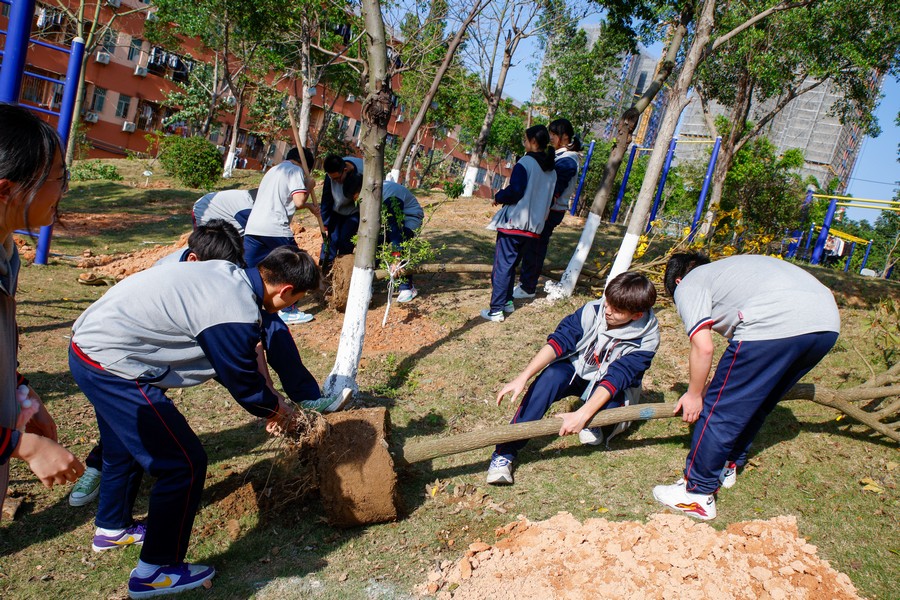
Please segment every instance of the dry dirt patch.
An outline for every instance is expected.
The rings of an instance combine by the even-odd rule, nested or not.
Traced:
[[[579,599],[587,597],[640,599],[659,598],[734,600],[823,600],[860,598],[849,578],[817,556],[817,548],[800,538],[795,517],[781,516],[765,521],[736,522],[722,532],[681,515],[653,514],[646,524],[590,519],[582,523],[566,512],[547,520],[533,523],[523,519],[498,529],[496,544],[474,543],[456,565],[445,561],[440,571],[432,572],[417,591],[445,599]]]

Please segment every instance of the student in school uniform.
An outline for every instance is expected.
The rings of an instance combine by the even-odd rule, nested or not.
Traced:
[[[244,258],[248,266],[254,267],[275,248],[285,245],[297,247],[290,225],[297,209],[306,209],[315,214],[320,210],[316,205],[308,203],[309,191],[316,184],[303,171],[299,148],[292,148],[286,155],[284,161],[267,172],[260,183],[255,201],[247,221],[244,234]],[[279,312],[279,316],[286,324],[301,324],[313,320],[314,315],[301,311],[293,305]],[[309,149],[303,148],[307,165],[314,164],[314,156]]]
[[[94,406],[103,444],[103,473],[93,546],[102,548],[142,544],[140,559],[129,580],[129,596],[139,598],[194,589],[213,577],[215,568],[184,562],[205,479],[207,459],[200,440],[165,392],[170,388],[194,386],[215,377],[247,412],[268,419],[270,432],[292,414],[293,409],[269,387],[257,364],[261,311],[273,312],[292,304],[319,285],[320,274],[314,260],[303,250],[288,246],[274,249],[258,266],[246,269],[222,260],[164,265],[138,273],[117,284],[75,320],[68,362],[75,381]],[[133,507],[144,471],[157,479],[151,491],[146,527],[133,521]]]
[[[350,399],[350,394],[345,392],[336,396],[322,397],[318,383],[303,363],[292,335],[282,321],[271,314],[265,312],[261,314],[263,326],[263,339],[257,347],[259,367],[269,386],[274,388],[274,384],[268,374],[267,362],[275,370],[288,397],[295,403],[306,409],[322,412],[334,412],[342,409]],[[242,239],[234,227],[223,219],[214,219],[197,228],[188,238],[188,247],[176,251],[156,262],[153,267],[184,262],[200,262],[210,260],[224,260],[244,268]],[[69,504],[76,507],[83,506],[95,500],[99,494],[102,469],[102,440],[89,453],[85,461],[86,468],[84,474],[78,479],[69,496]],[[102,551],[110,547],[100,547]]]
[[[321,262],[326,272],[337,256],[353,253],[355,247],[351,239],[357,234],[359,224],[359,205],[344,192],[344,184],[348,177],[356,175],[361,176],[363,172],[363,162],[360,158],[348,156],[344,157],[332,153],[325,158],[323,167],[329,179],[323,187],[320,210],[323,222],[328,232],[329,239],[326,251]]]
[[[258,192],[258,187],[248,190],[225,190],[206,194],[196,201],[192,209],[192,220],[194,228],[204,225],[215,219],[223,219],[236,228],[240,236],[244,237],[244,231]]]
[[[547,219],[557,176],[554,169],[555,159],[547,128],[543,125],[536,125],[526,130],[524,143],[526,154],[513,168],[509,185],[496,193],[493,204],[502,206],[487,228],[497,231],[495,254],[491,279],[492,293],[489,308],[481,311],[482,318],[496,322],[503,322],[506,314],[514,312],[513,295],[516,268],[540,237]]]
[[[528,299],[535,298],[538,280],[542,270],[553,231],[562,221],[577,188],[580,165],[580,151],[582,147],[580,138],[576,135],[570,122],[565,119],[557,119],[549,124],[550,143],[555,149],[555,170],[557,177],[550,211],[539,238],[531,247],[532,251],[523,256],[519,283],[513,290],[513,299]]]
[[[382,244],[392,244],[392,256],[398,260],[401,256],[401,247],[404,242],[416,236],[424,221],[424,211],[415,196],[405,187],[398,183],[385,180],[382,185],[383,206],[386,210],[387,216],[386,221],[383,225]],[[362,174],[355,173],[348,176],[343,185],[344,193],[356,203],[362,186]],[[419,293],[413,284],[411,275],[406,274],[400,286],[397,301],[401,303],[411,302]]]

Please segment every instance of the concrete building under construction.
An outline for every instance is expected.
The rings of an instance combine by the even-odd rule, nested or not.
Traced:
[[[841,124],[838,118],[830,113],[832,106],[841,96],[829,81],[790,102],[760,133],[772,141],[780,153],[790,149],[801,149],[804,153],[805,162],[799,173],[802,177],[813,176],[823,187],[835,178],[839,180],[838,193],[845,193],[865,134],[857,124]],[[699,101],[693,101],[684,112],[678,135],[679,139],[711,138]],[[708,148],[701,145],[679,145],[675,157],[675,164],[708,158]],[[778,98],[752,105],[749,120],[753,121],[768,113],[778,100]],[[713,116],[726,115],[725,108],[713,102],[710,107]]]

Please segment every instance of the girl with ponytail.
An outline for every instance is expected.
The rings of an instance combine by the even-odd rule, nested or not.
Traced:
[[[582,148],[581,139],[574,133],[572,125],[567,119],[557,119],[550,123],[549,128],[550,143],[555,149],[555,165],[556,179],[550,211],[539,238],[531,246],[531,251],[523,257],[519,284],[513,289],[513,298],[520,299],[534,298],[538,281],[548,249],[550,238],[555,228],[561,223],[576,189],[580,167],[580,157],[579,152]]]
[[[539,239],[548,215],[557,176],[554,168],[555,158],[553,149],[550,145],[550,133],[544,125],[536,125],[526,130],[524,144],[527,153],[514,167],[507,187],[497,192],[493,204],[501,206],[487,228],[497,231],[497,237],[492,275],[492,292],[490,308],[481,311],[481,316],[489,321],[502,322],[505,318],[504,313],[514,312],[513,293],[516,267],[524,257],[533,252],[532,246]]]

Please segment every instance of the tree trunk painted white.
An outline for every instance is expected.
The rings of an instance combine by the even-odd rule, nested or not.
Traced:
[[[345,388],[350,388],[355,392],[359,391],[356,381],[359,364],[364,344],[366,317],[372,294],[372,286],[375,271],[371,268],[362,268],[354,266],[350,286],[346,309],[335,363],[331,372],[323,384],[324,395],[335,395]]]
[[[461,197],[472,197],[477,186],[476,179],[479,168],[478,166],[472,166],[471,163],[466,167],[463,180],[464,190]]]
[[[670,42],[663,62],[654,79],[638,100],[624,112],[619,121],[617,129],[617,141],[605,166],[601,185],[596,193],[584,228],[574,253],[559,283],[549,281],[545,283],[545,290],[552,301],[570,297],[573,293],[579,277],[591,249],[602,215],[613,189],[614,181],[641,115],[649,106],[675,68],[675,61],[693,14],[689,9],[680,15],[680,21]]]
[[[367,95],[361,111],[362,129],[361,138],[364,157],[363,182],[361,193],[359,233],[345,316],[335,364],[323,387],[325,395],[334,395],[344,388],[357,389],[356,377],[364,343],[365,325],[374,276],[375,256],[379,236],[384,168],[384,144],[393,101],[388,70],[386,38],[379,0],[362,0],[362,6],[367,34],[366,38],[368,67]]]
[[[243,107],[243,103],[240,97],[238,97],[235,109],[235,118],[230,141],[223,171],[222,178],[231,178],[233,174],[235,158],[236,158],[237,141],[239,132],[239,126],[242,115]]]
[[[601,218],[598,214],[591,212],[588,216],[574,253],[566,269],[559,282],[547,281],[544,287],[549,299],[556,300],[570,297],[574,291],[574,289],[592,246]]]
[[[302,146],[306,147],[308,144],[310,124],[312,100],[309,92],[309,88],[304,85],[301,95],[301,100],[298,121],[298,137]]]
[[[630,268],[639,239],[644,230],[669,144],[674,135],[681,113],[688,103],[687,95],[694,73],[709,42],[714,21],[715,0],[705,0],[699,17],[691,44],[685,56],[684,64],[671,90],[670,102],[662,121],[654,148],[648,161],[646,173],[629,222],[627,232],[621,243],[615,261],[607,279],[607,283],[620,274]]]

